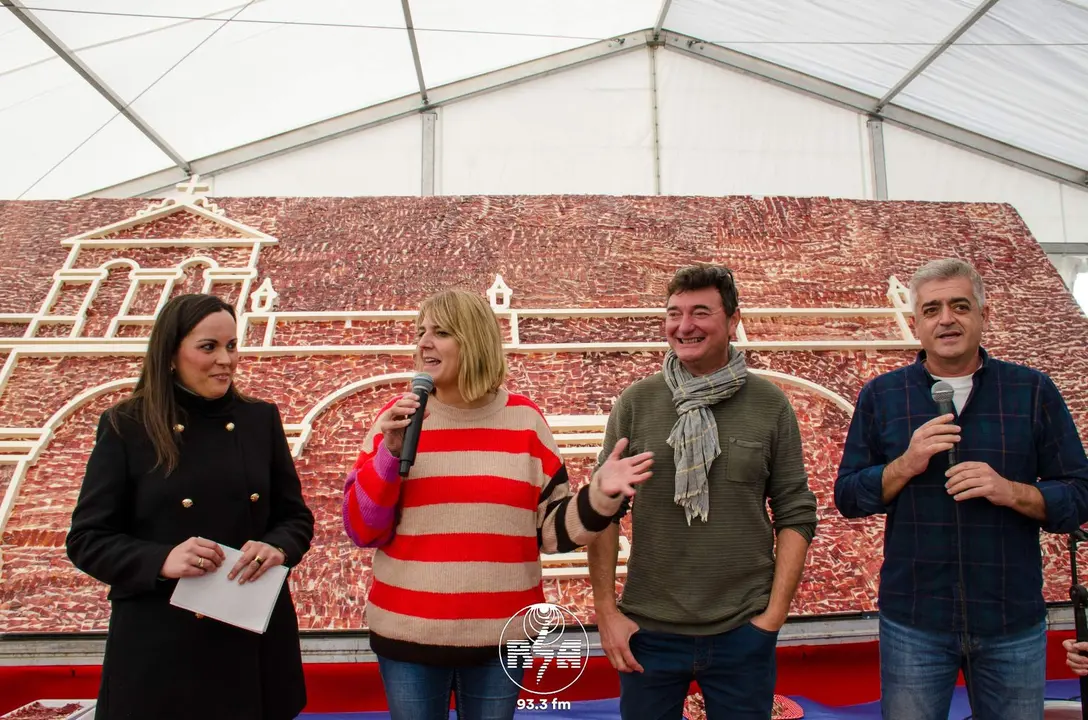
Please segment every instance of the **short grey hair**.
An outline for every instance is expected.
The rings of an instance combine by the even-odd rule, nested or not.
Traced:
[[[968,262],[955,258],[945,258],[930,261],[918,269],[911,278],[909,287],[911,306],[915,307],[918,288],[925,283],[936,280],[945,280],[960,277],[968,278],[971,283],[975,302],[980,310],[985,306],[985,290],[982,278],[975,268]]]

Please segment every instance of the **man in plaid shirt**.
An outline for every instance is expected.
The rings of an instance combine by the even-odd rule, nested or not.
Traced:
[[[1043,372],[990,357],[981,346],[981,335],[989,314],[981,278],[971,265],[954,258],[930,262],[917,271],[910,283],[917,335],[923,348],[915,363],[872,379],[860,391],[835,486],[835,506],[848,519],[886,514],[883,562],[879,595],[882,714],[890,720],[946,720],[958,672],[963,669],[975,720],[1042,720],[1044,703],[1046,626],[1039,533],[1071,533],[1088,519],[1088,461],[1071,415],[1055,385]],[[940,416],[930,389],[940,379],[953,386],[955,412]],[[949,450],[956,446],[959,462],[950,467]]]

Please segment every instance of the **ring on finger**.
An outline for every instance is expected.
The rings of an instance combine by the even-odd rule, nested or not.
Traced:
[[[264,560],[261,556],[257,555],[254,559],[254,561],[259,567],[264,561]]]
[[[199,569],[203,569],[204,565],[205,558],[203,557],[199,557],[196,565]]]

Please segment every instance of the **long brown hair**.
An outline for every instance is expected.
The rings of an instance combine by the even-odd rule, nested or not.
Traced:
[[[185,294],[173,298],[163,307],[153,326],[139,379],[130,397],[118,404],[112,422],[117,430],[117,414],[124,414],[143,425],[156,452],[157,467],[162,466],[167,476],[178,466],[179,450],[173,429],[179,418],[179,410],[175,395],[175,381],[171,367],[182,342],[204,318],[221,311],[227,311],[232,318],[236,317],[234,307],[217,296],[206,294]],[[243,400],[249,399],[236,390],[233,381],[227,392]]]

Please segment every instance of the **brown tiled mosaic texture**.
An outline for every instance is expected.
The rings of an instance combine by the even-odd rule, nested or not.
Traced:
[[[583,196],[317,199],[226,199],[217,202],[229,218],[278,238],[280,244],[262,249],[252,290],[270,278],[282,312],[413,310],[428,293],[454,285],[483,294],[499,273],[513,290],[512,309],[661,307],[666,284],[677,266],[695,261],[723,262],[735,269],[743,308],[891,307],[886,294],[890,274],[905,282],[920,262],[951,253],[974,262],[986,278],[994,313],[984,341],[996,356],[1033,365],[1051,374],[1063,392],[1084,437],[1088,437],[1088,323],[1015,212],[1008,206],[770,198],[643,198]],[[0,632],[102,630],[109,619],[105,588],[74,570],[62,547],[99,413],[125,393],[121,388],[85,402],[58,424],[47,447],[26,474],[0,541]],[[319,519],[313,551],[291,577],[302,624],[307,629],[364,628],[371,552],[354,548],[342,534],[339,509],[342,480],[377,409],[401,385],[384,383],[344,396],[315,417],[311,439],[297,462],[307,499]],[[882,521],[844,521],[832,507],[832,487],[849,415],[831,399],[783,382],[800,419],[810,480],[819,500],[820,523],[793,613],[823,615],[873,609],[881,555]],[[297,424],[343,386],[384,374],[412,372],[411,359],[403,355],[327,352],[313,346],[401,345],[413,342],[413,323],[400,320],[278,321],[272,344],[299,348],[268,356],[245,355],[238,384],[279,404],[286,423]],[[0,313],[37,312],[68,253],[61,240],[125,219],[148,204],[142,201],[0,202]],[[606,415],[626,385],[659,369],[661,352],[511,352],[509,387],[532,397],[548,415]],[[85,390],[138,374],[139,356],[103,354],[19,357],[0,399],[0,428],[40,428]],[[748,352],[749,366],[809,380],[851,403],[865,380],[912,360],[913,351],[762,351]],[[525,318],[519,319],[518,338],[525,344],[661,342],[660,318]],[[852,316],[750,318],[745,325],[751,341],[878,340],[898,338],[897,325],[886,318]],[[143,247],[131,250],[85,249],[76,268],[129,258],[144,268],[172,267],[195,256],[213,257],[223,267],[245,265],[248,249]],[[114,238],[239,238],[239,232],[181,213],[115,234]],[[92,305],[81,338],[103,333],[128,290],[127,267],[116,265]],[[1048,600],[1063,601],[1070,578],[1062,538],[1044,535]],[[588,580],[547,581],[547,596],[594,620]],[[49,312],[74,315],[83,302],[87,285],[66,285]],[[136,292],[130,314],[152,313],[163,286],[149,283]],[[577,456],[567,462],[574,486],[586,483],[594,461]],[[193,265],[173,293],[201,288],[203,265]],[[23,325],[0,320],[0,337],[21,337]],[[234,299],[241,283],[216,281],[215,292]],[[0,465],[0,495],[11,485],[13,465]],[[254,323],[246,341],[261,344],[265,326]],[[71,327],[43,328],[38,337],[67,335]],[[138,338],[147,328],[129,325],[117,333]]]

